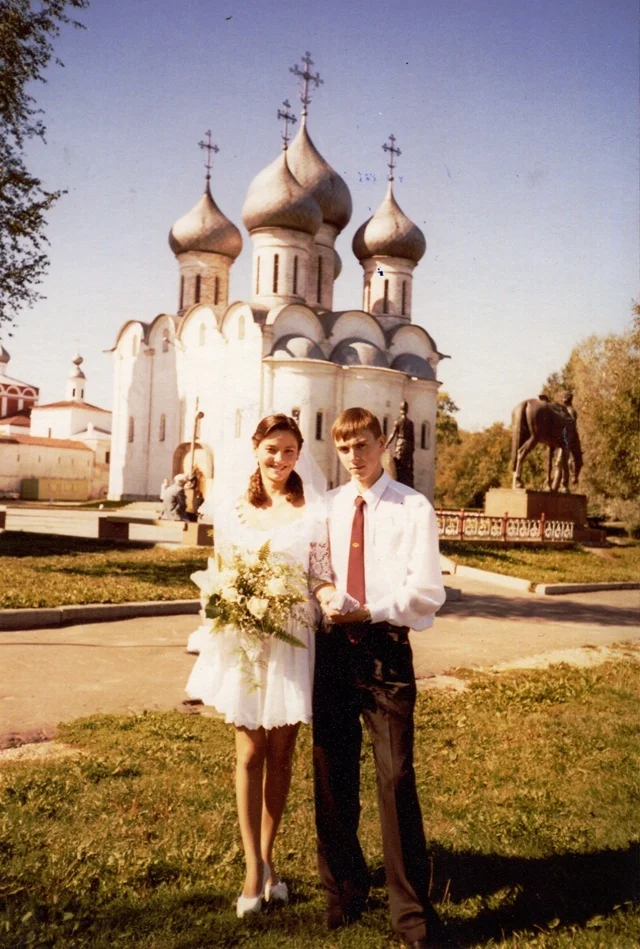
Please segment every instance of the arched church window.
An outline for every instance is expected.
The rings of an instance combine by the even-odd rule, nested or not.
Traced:
[[[128,442],[133,444],[135,431],[134,420],[133,416],[129,416],[128,425]]]
[[[389,283],[388,279],[384,279],[383,312],[384,314],[388,314],[389,306]]]
[[[429,422],[423,422],[421,426],[421,440],[420,447],[425,450],[430,448],[431,434],[431,427]]]
[[[166,414],[161,414],[159,422],[159,441],[164,443],[166,436]]]
[[[320,255],[318,258],[317,287],[317,302],[320,303],[322,302],[322,289],[323,267],[323,259]]]
[[[365,302],[364,307],[366,312],[370,312],[371,300],[371,282],[370,280],[366,282],[365,293]]]
[[[162,339],[162,353],[168,353],[170,344],[169,337],[166,331]]]
[[[241,437],[242,423],[242,414],[240,409],[236,409],[235,418],[235,437],[237,438]]]
[[[199,329],[199,346],[204,346],[206,342],[206,327],[204,323],[201,323]]]
[[[279,275],[279,254],[274,254],[273,275],[273,293],[278,293]]]
[[[218,305],[219,301],[219,286],[220,288],[219,276],[215,276],[214,281],[214,305]]]
[[[185,285],[184,276],[181,276],[180,279],[179,303],[179,309],[182,310],[184,305],[184,287]]]
[[[315,440],[323,440],[323,412],[319,410],[316,415]]]
[[[201,296],[201,287],[202,279],[200,274],[197,274],[195,280],[195,303],[199,303]]]
[[[244,314],[240,314],[238,321],[238,340],[243,340],[245,337],[245,318]]]
[[[294,256],[293,269],[293,283],[292,290],[294,295],[297,295],[298,291],[298,256]]]
[[[402,302],[401,309],[402,315],[406,314],[406,280],[402,282]]]
[[[256,263],[256,282],[255,291],[258,295],[260,288],[260,256],[258,256]]]
[[[386,414],[383,418],[382,429],[383,435],[387,436],[388,434],[389,418]]]

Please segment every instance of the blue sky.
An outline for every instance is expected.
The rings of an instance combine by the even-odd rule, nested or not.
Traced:
[[[631,299],[639,293],[638,3],[627,0],[540,0],[525,5],[514,0],[409,0],[405,3],[218,0],[96,0],[81,15],[86,31],[65,30],[56,48],[66,68],[49,68],[48,83],[33,90],[46,113],[48,145],[30,144],[29,165],[49,187],[69,189],[50,215],[51,270],[42,289],[48,298],[22,314],[12,339],[2,338],[12,356],[10,374],[40,385],[43,401],[60,398],[76,346],[85,358],[89,401],[111,406],[111,357],[105,354],[125,319],[150,319],[177,306],[177,265],[166,243],[170,225],[197,201],[205,179],[198,142],[209,127],[219,148],[211,188],[222,210],[243,230],[245,249],[233,269],[231,299],[248,297],[251,251],[240,213],[249,182],[280,150],[278,107],[287,96],[299,116],[298,87],[289,69],[308,48],[324,81],[310,105],[309,129],[316,145],[350,185],[354,215],[337,245],[345,266],[336,286],[335,308],[360,307],[362,272],[351,251],[351,237],[384,197],[386,167],[381,145],[392,131],[402,152],[397,169],[396,196],[404,211],[423,228],[429,247],[414,276],[414,321],[424,326],[451,358],[439,366],[443,385],[460,407],[459,422],[470,430],[505,421],[517,401],[536,394],[547,375],[564,364],[573,346],[591,333],[620,332],[629,325]]]

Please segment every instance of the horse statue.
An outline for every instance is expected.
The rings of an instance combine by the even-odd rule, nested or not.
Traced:
[[[549,491],[558,491],[561,487],[564,492],[569,492],[570,470],[570,458],[572,461],[573,483],[577,484],[582,464],[582,451],[576,423],[576,414],[570,398],[565,398],[565,405],[552,402],[545,397],[525,400],[514,409],[512,419],[512,448],[511,463],[513,474],[513,488],[523,488],[522,471],[524,460],[539,442],[548,446],[547,486]],[[557,449],[561,450],[559,460],[553,470],[554,455]]]

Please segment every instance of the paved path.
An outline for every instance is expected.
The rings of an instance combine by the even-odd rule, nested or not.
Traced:
[[[194,660],[184,652],[187,637],[194,627],[194,616],[170,616],[85,625],[48,630],[0,633],[0,748],[12,732],[20,735],[50,733],[58,722],[99,712],[117,713],[177,708],[185,697],[183,688]],[[417,676],[425,678],[458,667],[483,667],[552,650],[640,639],[640,591],[620,591],[548,598],[512,593],[502,588],[452,576],[446,584],[463,590],[463,599],[447,604],[430,630],[412,635]]]

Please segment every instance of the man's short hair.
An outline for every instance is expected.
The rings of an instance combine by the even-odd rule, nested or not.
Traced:
[[[332,426],[331,433],[333,441],[345,441],[368,429],[376,440],[383,435],[380,423],[376,415],[366,408],[358,407],[353,407],[342,412],[336,419]]]
[[[188,479],[186,475],[182,474],[179,474],[175,476],[174,481],[176,484],[185,484]]]

